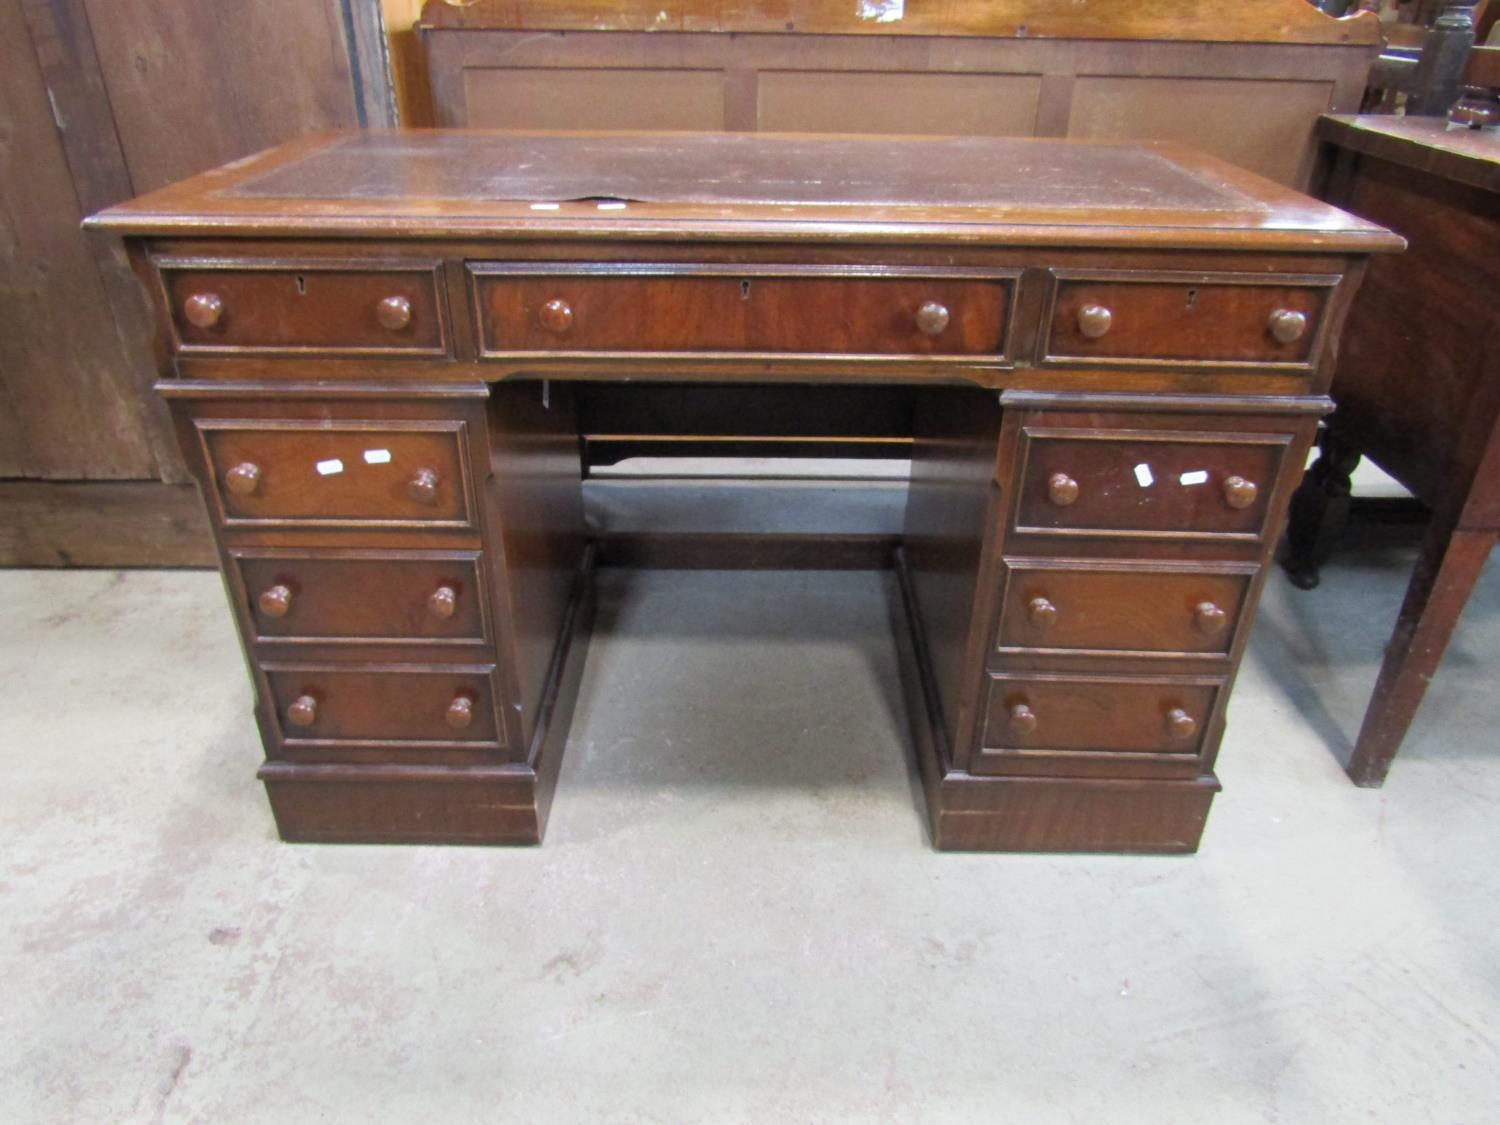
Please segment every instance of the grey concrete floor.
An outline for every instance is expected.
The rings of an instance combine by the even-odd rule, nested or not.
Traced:
[[[280,844],[253,774],[260,758],[247,685],[217,576],[208,573],[0,572],[0,981],[0,1122],[303,1121],[1475,1122],[1500,1119],[1500,692],[1500,581],[1488,573],[1385,790],[1355,790],[1341,773],[1412,556],[1398,549],[1338,562],[1310,596],[1274,577],[1231,710],[1219,796],[1199,855],[1185,858],[935,855],[916,808],[881,574],[610,572],[546,845],[528,850],[291,846]]]

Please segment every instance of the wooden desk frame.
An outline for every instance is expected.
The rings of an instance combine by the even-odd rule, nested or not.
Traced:
[[[1213,771],[1229,697],[1274,540],[1327,398],[1328,362],[1367,254],[1400,246],[1389,233],[1202,155],[1169,146],[913,140],[457,134],[312,138],[109,211],[94,222],[121,233],[157,310],[160,384],[205,494],[252,675],[267,760],[261,770],[283,838],[294,841],[536,843],[542,836],[587,646],[593,573],[603,551],[637,562],[891,564],[902,596],[895,625],[933,840],[940,849],[1179,852],[1195,850],[1218,782]],[[913,473],[900,543],[767,542],[754,534],[673,543],[589,541],[583,519],[580,409],[597,386],[617,405],[672,384],[735,388],[752,434],[777,428],[769,410],[821,386],[872,387],[878,417],[845,419],[843,438],[908,439]],[[410,182],[524,172],[538,151],[589,178],[630,158],[661,181],[621,192],[638,201],[612,213],[548,178],[561,201],[530,205],[546,168],[526,173],[510,195],[410,195]],[[827,185],[858,181],[917,199],[850,203]],[[554,343],[532,350],[484,346],[501,325]],[[1046,341],[1095,350],[1095,363],[1053,363]],[[704,197],[701,186],[716,167],[742,167],[741,181]],[[215,265],[185,288],[161,280],[182,261]],[[1119,176],[1155,193],[1146,205],[1112,202]],[[394,192],[347,190],[351,159],[363,185],[393,176]],[[964,181],[1009,196],[952,203]],[[256,591],[241,573],[250,558],[271,559]],[[411,355],[410,339],[441,339],[444,355]],[[541,284],[484,296],[496,277]],[[270,624],[301,613],[295,644]],[[1051,179],[1038,188],[1027,170],[1041,157]],[[342,269],[302,278],[301,263]]]

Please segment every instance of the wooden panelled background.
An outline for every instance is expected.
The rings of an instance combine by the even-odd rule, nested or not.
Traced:
[[[313,130],[395,122],[378,7],[353,0],[0,0],[0,356],[0,564],[213,564],[206,527],[162,410],[148,391],[153,378],[146,301],[111,241],[83,234],[78,223],[91,211]]]

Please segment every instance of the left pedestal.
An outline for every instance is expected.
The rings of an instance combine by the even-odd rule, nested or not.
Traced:
[[[282,386],[231,397],[199,384],[167,384],[183,445],[202,487],[257,698],[256,713],[267,755],[261,774],[284,840],[318,842],[523,844],[541,840],[587,645],[593,561],[584,544],[575,431],[570,398],[529,384],[435,388],[296,391]]]

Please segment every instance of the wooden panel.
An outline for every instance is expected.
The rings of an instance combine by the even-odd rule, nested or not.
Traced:
[[[464,424],[456,422],[292,422],[197,419],[195,423],[215,485],[214,504],[227,527],[250,527],[283,524],[436,527],[466,527],[473,521],[471,492],[464,455]],[[250,475],[234,472],[246,466],[254,468]],[[412,488],[419,477],[425,487]]]
[[[1189,781],[1121,781],[1019,777],[1005,778],[970,778],[970,788],[984,788],[988,807],[982,810],[937,809],[933,819],[933,845],[943,851],[971,851],[1154,854],[1179,854],[1196,852],[1218,784],[1212,777]]]
[[[713,70],[548,68],[537,69],[517,68],[476,68],[465,71],[464,85],[468,127],[533,129],[652,130],[716,130],[724,128],[724,75]]]
[[[753,270],[726,276],[628,276],[630,267],[616,267],[621,275],[587,276],[557,270],[535,276],[507,276],[505,266],[488,267],[475,267],[483,349],[486,354],[538,351],[785,352],[898,355],[1001,355],[1004,351],[1010,281],[933,276],[858,279],[841,270],[839,276],[777,276]],[[930,306],[941,314],[934,333],[922,330],[922,310]]]
[[[386,766],[363,771],[346,767],[303,766],[271,761],[260,770],[281,839],[298,843],[347,843],[489,845],[533,845],[540,842],[542,833],[531,776],[500,770],[434,768],[397,774]]]
[[[1014,527],[1023,533],[1188,539],[1258,540],[1262,536],[1269,503],[1283,462],[1290,435],[1051,429],[1027,425],[1024,431]],[[1228,493],[1234,477],[1253,486],[1252,496],[1245,506],[1235,506]],[[1074,487],[1057,489],[1054,478],[1066,478]]]
[[[279,726],[287,748],[312,748],[310,744],[387,742],[443,744],[498,743],[490,668],[381,666],[368,668],[268,665],[264,668]],[[458,697],[469,700],[469,725],[459,727],[448,722],[449,709]],[[299,700],[312,699],[311,721],[303,725],[292,720]]]
[[[641,0],[570,0],[526,3],[515,0],[430,0],[423,10],[422,23],[434,27],[675,32],[692,31],[824,34],[1028,36],[1042,38],[1152,39],[1225,42],[1378,43],[1380,24],[1365,11],[1336,21],[1301,0],[1260,0],[1252,6],[1227,7],[1212,0],[1153,0],[1147,3],[1118,3],[1101,9],[1071,0],[946,0],[942,4],[873,2],[851,5],[845,0],[719,0],[666,4]]]
[[[997,645],[1003,650],[1229,656],[1239,629],[1241,611],[1256,567],[1241,567],[1237,573],[1090,562],[1026,562],[1013,559],[1008,566]]]
[[[116,567],[139,566],[180,567],[215,567],[216,559],[209,524],[196,487],[151,481],[92,482],[0,480],[0,567]]]
[[[157,464],[148,436],[147,411],[119,336],[96,260],[79,227],[82,212],[19,0],[0,0],[0,43],[4,43],[5,62],[0,71],[0,225],[0,433],[0,476],[59,478],[125,479],[155,477]]]
[[[1132,677],[991,675],[980,751],[969,760],[972,773],[1044,773],[1054,776],[1199,776],[1207,763],[1201,759],[1216,713],[1221,680],[1155,680]]]
[[[937,721],[950,747],[959,743],[959,732],[970,728],[981,658],[975,622],[989,619],[989,591],[980,590],[978,580],[986,538],[993,533],[999,501],[994,474],[1002,414],[995,395],[968,388],[929,390],[917,399],[911,477],[904,523],[905,550],[901,566],[911,586],[912,612],[920,617],[924,658],[930,667]]]
[[[259,0],[252,4],[205,4],[184,0],[88,0],[87,7],[132,183],[138,192],[152,189],[310,131],[359,124],[339,0]]]
[[[388,45],[388,62],[399,124],[405,127],[429,127],[435,124],[430,89],[430,81],[426,57],[415,27],[421,12],[421,0],[380,0],[380,18]]]
[[[1496,288],[1500,275],[1500,205],[1497,196],[1368,156],[1361,158],[1358,174],[1337,202],[1386,224],[1411,238],[1408,252],[1390,261],[1373,261],[1360,290],[1338,360],[1334,384],[1338,431],[1416,494],[1431,503],[1477,464],[1478,447],[1461,454],[1457,440],[1469,421],[1478,422],[1477,395],[1500,367],[1494,326]]]
[[[757,84],[757,128],[774,131],[849,133],[1000,135],[1032,135],[1041,85],[1041,75],[977,74],[933,74],[890,72],[808,71],[760,71]]]
[[[314,263],[252,268],[227,263],[180,264],[159,263],[180,351],[185,354],[360,353],[443,355],[449,350],[438,267],[430,263],[424,268],[345,269]],[[194,325],[184,313],[189,301],[206,299],[218,302],[217,319],[210,325]],[[388,327],[381,319],[382,303],[388,301],[405,302],[406,324]]]
[[[373,557],[369,552],[229,551],[235,572],[231,583],[242,595],[257,640],[275,642],[319,639],[388,641],[481,641],[486,639],[486,596],[476,553],[430,554],[395,554]]]
[[[1068,136],[1088,138],[1124,138],[1177,141],[1207,151],[1284,184],[1295,185],[1304,179],[1310,139],[1317,115],[1330,109],[1334,93],[1333,82],[1258,79],[1115,76],[1080,76],[1073,86]]]
[[[541,717],[562,630],[580,593],[578,572],[586,550],[578,439],[571,386],[513,382],[492,387],[489,405],[490,471],[483,498],[493,539],[489,555],[494,585],[504,584],[501,613],[508,624],[511,657],[508,662],[516,684],[522,745],[530,745]]]
[[[1043,345],[1046,362],[1096,362],[1109,359],[1192,360],[1196,366],[1212,363],[1241,363],[1309,366],[1321,337],[1321,320],[1337,277],[1326,278],[1323,285],[1277,284],[1273,278],[1235,282],[1205,274],[1176,277],[1083,276],[1060,272],[1052,304],[1049,334]],[[1289,313],[1303,318],[1296,337],[1283,341],[1272,334],[1272,316]],[[1085,309],[1104,309],[1109,314],[1101,335],[1087,336],[1079,314]]]

